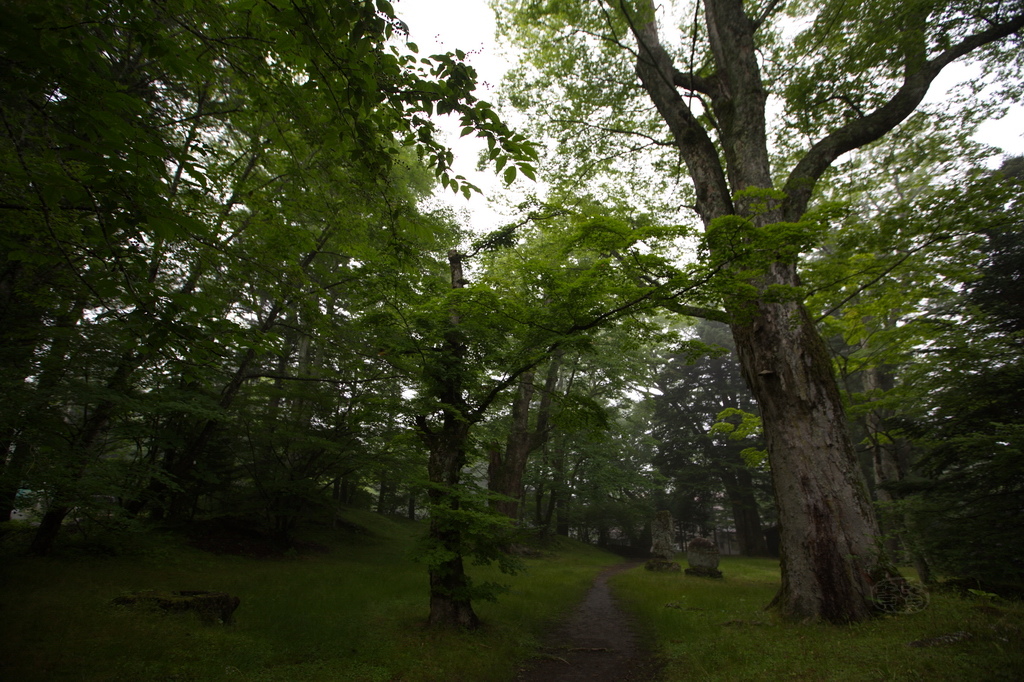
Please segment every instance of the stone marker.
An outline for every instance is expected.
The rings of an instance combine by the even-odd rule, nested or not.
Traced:
[[[717,545],[712,541],[706,538],[697,537],[690,541],[687,547],[687,560],[690,567],[685,570],[685,574],[701,577],[722,578],[722,573],[718,570],[719,558],[719,551]]]
[[[646,563],[645,569],[655,571],[679,572],[681,569],[678,563],[671,561],[675,554],[674,540],[675,536],[673,519],[670,512],[666,510],[660,510],[656,515],[652,525],[652,536],[651,559]]]

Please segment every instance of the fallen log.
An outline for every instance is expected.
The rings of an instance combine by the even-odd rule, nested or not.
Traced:
[[[165,591],[147,590],[118,597],[111,601],[114,605],[131,606],[141,605],[158,608],[167,612],[195,612],[203,622],[210,623],[230,624],[233,618],[233,614],[240,604],[239,598],[223,592],[203,591]]]

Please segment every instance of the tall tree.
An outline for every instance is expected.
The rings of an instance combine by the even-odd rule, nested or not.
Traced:
[[[877,550],[877,527],[850,438],[826,347],[801,299],[797,257],[814,243],[816,226],[807,216],[817,181],[841,155],[879,139],[913,114],[941,69],[963,56],[979,52],[995,65],[1016,64],[1015,36],[1024,25],[1020,7],[988,4],[866,2],[800,3],[789,8],[804,24],[787,46],[781,2],[745,3],[740,0],[711,0],[691,6],[683,33],[669,33],[652,0],[611,0],[593,3],[504,2],[509,30],[541,77],[514,92],[517,102],[547,105],[556,90],[572,98],[569,115],[549,121],[564,140],[579,129],[626,133],[630,138],[678,152],[693,183],[693,206],[705,227],[709,258],[727,264],[729,286],[721,296],[745,378],[758,402],[764,426],[781,529],[782,585],[774,602],[786,618],[850,622],[872,615],[871,586],[891,569]],[[776,139],[787,144],[791,164],[773,158],[769,135],[768,96],[779,97],[791,127]],[[620,120],[623,97],[634,104],[642,92],[658,113],[634,122]],[[595,151],[608,149],[610,142],[599,141]],[[666,48],[665,35],[677,43]]]
[[[706,499],[724,491],[733,519],[740,553],[747,556],[768,554],[761,522],[761,512],[756,494],[755,477],[764,478],[763,472],[755,472],[743,458],[741,451],[755,444],[745,439],[731,439],[715,430],[720,415],[725,411],[755,413],[757,408],[740,374],[738,364],[728,348],[731,344],[726,327],[717,323],[703,323],[698,326],[699,342],[709,345],[712,353],[695,359],[683,355],[672,357],[660,373],[656,386],[661,393],[651,399],[654,406],[652,433],[658,441],[658,455],[655,460],[662,474],[673,482],[673,491],[692,500],[694,491],[700,491]]]
[[[494,507],[515,521],[520,515],[519,501],[523,494],[523,478],[530,455],[547,443],[551,429],[551,421],[563,352],[559,348],[548,361],[543,384],[539,386],[535,385],[536,372],[530,370],[520,377],[519,384],[511,405],[509,427],[505,445],[503,450],[496,446],[491,448],[488,470],[488,486],[490,491],[501,496],[494,501]],[[534,395],[539,390],[540,394],[535,411],[533,408]]]
[[[1003,166],[1005,172],[985,175],[969,191],[949,198],[947,206],[963,205],[965,224],[983,234],[973,275],[960,283],[948,304],[928,310],[934,334],[916,350],[916,361],[903,369],[901,379],[917,392],[900,413],[900,434],[913,439],[918,455],[911,473],[893,492],[904,497],[903,508],[909,511],[909,528],[929,562],[945,575],[968,578],[975,584],[1018,583],[1024,575],[1020,537],[1016,530],[1024,513],[1024,471],[1020,458],[1024,418],[1020,407],[1024,378],[1019,307],[1007,304],[1020,295],[1020,254],[1024,231],[1020,216],[1024,185],[1014,174],[1012,160]]]
[[[985,231],[1003,221],[1000,192],[993,192],[987,171],[977,170],[985,151],[967,137],[972,126],[948,128],[954,121],[916,116],[893,135],[841,164],[821,188],[834,210],[828,233],[802,265],[802,274],[809,291],[808,303],[829,343],[851,419],[878,506],[887,549],[894,558],[915,544],[905,532],[898,483],[911,472],[913,460],[912,442],[899,432],[899,421],[915,411],[912,406],[921,402],[920,389],[901,380],[912,364],[921,360],[918,351],[942,337],[940,318],[964,307],[959,290],[977,277]],[[919,551],[913,553],[920,575],[927,577],[928,571]]]
[[[436,112],[458,115],[465,132],[487,140],[494,163],[530,174],[531,149],[475,96],[476,75],[461,52],[420,57],[389,2],[214,2],[53,0],[25,8],[14,2],[0,5],[0,47],[4,84],[0,98],[0,220],[0,292],[7,388],[30,399],[3,405],[3,498],[19,487],[33,453],[50,457],[64,484],[49,490],[52,512],[40,529],[37,551],[45,552],[69,507],[89,496],[74,494],[74,482],[120,441],[108,437],[113,427],[131,420],[132,406],[164,411],[164,436],[195,422],[186,439],[164,440],[151,459],[167,494],[181,481],[190,489],[167,495],[171,511],[186,516],[211,443],[240,389],[264,370],[258,366],[272,351],[308,279],[325,259],[341,270],[374,252],[388,253],[380,244],[410,225],[381,214],[410,204],[396,174],[406,165],[426,165],[448,188],[469,194],[474,187],[451,172],[451,156],[429,116]],[[187,404],[164,399],[173,373],[182,385],[218,393]],[[33,434],[52,430],[24,407],[45,404],[65,443],[39,441]],[[58,479],[37,467],[34,487]],[[359,211],[362,197],[376,194],[371,211]],[[43,356],[53,371],[38,372]],[[61,354],[72,371],[59,372]]]

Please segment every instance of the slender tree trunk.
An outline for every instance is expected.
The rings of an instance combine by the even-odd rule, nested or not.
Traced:
[[[568,537],[570,532],[569,505],[569,495],[559,495],[554,501],[555,519],[555,531],[557,535]]]
[[[882,513],[880,519],[881,530],[885,532],[885,546],[891,557],[897,557],[901,551],[902,543],[898,528],[899,524],[893,524],[893,504],[899,500],[890,490],[889,485],[900,482],[905,475],[897,451],[899,444],[886,438],[888,411],[881,408],[876,408],[865,414],[864,423],[871,449],[876,499],[890,508]],[[870,367],[862,372],[862,380],[864,392],[872,400],[877,398],[876,393],[891,390],[894,386],[892,376],[879,367]]]
[[[538,481],[537,485],[534,491],[534,522],[537,527],[541,529],[541,535],[546,534],[546,528],[544,522],[544,501],[545,493],[543,481]]]
[[[740,554],[744,556],[763,556],[767,554],[767,548],[761,526],[756,500],[753,493],[753,480],[738,454],[733,462],[723,463],[718,466],[718,475],[722,480],[732,511]]]
[[[17,437],[10,443],[4,443],[7,449],[11,450],[10,456],[0,472],[0,523],[10,520],[12,514],[17,507],[17,498],[24,475],[27,470],[31,460],[32,452],[31,445],[23,438]],[[7,453],[5,449],[0,455]],[[4,533],[0,529],[0,534]]]
[[[377,506],[377,513],[381,515],[388,515],[392,513],[393,509],[392,499],[396,488],[395,484],[383,478],[379,484],[379,490]]]
[[[512,407],[512,423],[504,452],[492,450],[488,471],[489,477],[489,490],[512,499],[495,501],[493,507],[515,521],[519,515],[519,502],[523,495],[523,480],[529,456],[544,444],[549,434],[549,422],[563,351],[557,350],[549,361],[545,382],[540,398],[534,428],[530,429],[530,409],[535,391],[533,371],[526,372],[521,376],[518,391]]]
[[[533,370],[524,373],[520,378],[517,392],[512,404],[511,424],[504,451],[495,446],[491,449],[488,470],[488,487],[490,491],[504,496],[510,499],[492,500],[492,508],[515,520],[518,515],[518,503],[522,488],[522,478],[528,457],[532,449],[533,434],[529,428],[530,408],[535,390]]]
[[[117,403],[108,400],[98,404],[89,415],[69,447],[67,478],[52,490],[53,499],[35,533],[30,550],[33,554],[44,555],[49,553],[70,510],[77,494],[76,487],[88,468],[100,456],[100,443],[118,409]],[[128,389],[130,379],[137,366],[137,361],[131,357],[125,357],[106,385],[108,391],[123,395]]]
[[[4,354],[11,381],[25,385],[25,380],[34,370],[37,374],[34,388],[27,398],[9,406],[3,418],[6,439],[0,444],[0,522],[7,521],[15,508],[17,495],[26,474],[31,467],[34,451],[31,425],[41,412],[54,412],[52,391],[65,378],[74,328],[82,318],[83,304],[77,301],[71,303],[66,310],[58,314],[48,334],[43,329],[31,336],[32,346],[16,349],[15,358]],[[33,371],[30,359],[44,339],[49,345],[49,350]],[[7,345],[9,340],[0,334],[0,343]],[[33,323],[41,323],[40,319],[33,319]],[[27,343],[29,339],[24,337],[21,341]]]
[[[542,535],[547,536],[552,532],[552,524],[555,517],[555,511],[556,507],[559,503],[559,493],[553,485],[547,496],[547,503],[544,507],[540,523],[541,531]],[[543,500],[543,496],[538,498],[538,504],[542,504]]]
[[[890,489],[890,485],[903,480],[910,465],[910,444],[903,438],[890,438],[885,434],[888,430],[887,420],[892,415],[889,410],[875,408],[865,416],[865,426],[871,446],[876,499],[889,509],[881,515],[882,530],[886,532],[886,548],[892,556],[897,556],[902,551],[909,553],[922,582],[928,583],[932,581],[931,570],[927,558],[901,530],[908,526],[906,513],[898,507],[901,497]],[[895,387],[894,376],[884,368],[874,367],[863,371],[863,391],[869,395],[876,391],[889,391]],[[887,522],[891,527],[884,526]]]
[[[458,524],[447,512],[457,512],[460,506],[457,495],[452,494],[452,488],[458,485],[462,468],[465,464],[465,442],[468,435],[468,426],[454,422],[442,429],[431,449],[429,469],[432,486],[429,492],[431,507],[429,535],[432,542],[452,557],[429,566],[430,599],[429,625],[445,627],[455,626],[470,629],[479,627],[479,620],[472,607],[469,591],[470,582],[465,570],[462,555],[462,531]]]
[[[44,514],[37,528],[30,546],[30,553],[39,556],[45,556],[49,554],[59,534],[64,520],[71,511],[71,507],[65,506],[55,506],[48,509]]]
[[[337,501],[342,504],[350,505],[354,503],[354,499],[355,493],[358,487],[358,477],[349,472],[337,479],[337,492],[338,494]]]
[[[763,531],[759,509],[754,493],[753,480],[749,472],[744,468],[737,471],[736,475],[739,491],[739,509],[737,513],[742,520],[737,523],[737,529],[743,529],[740,539],[740,552],[745,556],[767,556],[768,552],[765,536]]]
[[[441,426],[432,429],[423,415],[417,418],[421,436],[429,447],[428,474],[431,485],[428,494],[431,503],[429,537],[432,545],[450,558],[430,563],[428,567],[430,590],[429,625],[437,627],[458,627],[473,629],[479,626],[479,620],[472,607],[470,595],[470,581],[463,564],[462,531],[457,515],[460,505],[458,490],[466,460],[466,449],[471,425],[468,419],[463,382],[467,348],[461,331],[459,315],[453,311],[450,316],[450,326],[437,359],[438,366],[428,369],[437,379],[438,398],[442,406]],[[451,250],[449,258],[452,289],[465,287],[461,254]]]

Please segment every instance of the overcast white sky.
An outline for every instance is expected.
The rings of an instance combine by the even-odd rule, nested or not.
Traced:
[[[507,68],[506,58],[496,45],[494,16],[486,0],[396,0],[395,11],[410,27],[410,40],[419,46],[421,55],[460,49],[468,54],[468,60],[476,69],[483,84],[479,96],[492,102],[498,98],[495,90]],[[977,140],[1012,154],[1024,154],[1024,109],[1018,107],[1000,121],[993,121],[983,125]],[[478,173],[475,169],[478,154],[482,147],[469,138],[458,139],[458,126],[452,126],[450,140],[456,156],[456,172],[464,175],[488,193],[502,191],[502,183],[491,173]],[[488,207],[485,199],[477,197],[470,201],[447,192],[442,199],[459,210],[469,209],[473,230],[486,231],[496,228],[502,221],[501,215]],[[927,100],[940,103],[944,99],[940,88],[934,87]]]
[[[421,56],[459,49],[467,53],[467,60],[477,70],[480,83],[477,96],[493,103],[497,100],[496,90],[507,68],[507,61],[500,53],[496,45],[494,15],[486,0],[398,0],[394,4],[396,12],[408,25],[410,30],[409,40],[417,44]],[[505,187],[493,172],[476,172],[477,157],[485,146],[471,137],[460,138],[457,122],[444,126],[445,121],[438,122],[449,134],[449,143],[455,153],[455,172],[465,176],[489,194],[500,192]],[[486,232],[497,228],[505,221],[502,215],[489,206],[486,198],[476,195],[470,200],[439,188],[440,200],[458,210],[468,210],[467,227],[480,232]]]

